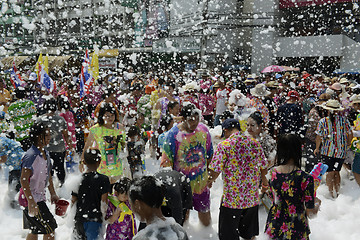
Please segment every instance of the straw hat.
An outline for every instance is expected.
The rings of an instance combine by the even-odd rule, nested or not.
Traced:
[[[294,73],[292,74],[290,74],[290,79],[293,79],[298,77],[298,75]]]
[[[267,88],[278,88],[280,86],[278,82],[274,81],[269,81],[269,82],[265,84]]]
[[[345,78],[341,78],[339,82],[341,84],[346,84],[350,82]]]
[[[339,101],[332,99],[329,100],[323,104],[322,103],[322,108],[327,109],[325,110],[336,111],[343,111],[344,109],[340,103]]]
[[[258,97],[262,97],[267,96],[271,94],[270,91],[267,91],[266,88],[265,84],[257,84],[254,88],[250,89],[250,93],[254,96]]]
[[[257,76],[250,75],[249,74],[244,82],[245,83],[249,83],[256,82],[256,81],[255,77]]]
[[[331,82],[331,78],[329,77],[325,77],[323,81],[325,83],[330,83]]]
[[[333,90],[338,91],[342,90],[342,87],[340,83],[336,83],[332,84],[329,88]]]
[[[349,88],[355,88],[357,85],[358,84],[352,83],[348,86],[346,87]]]
[[[351,107],[354,103],[360,103],[360,94],[356,94],[358,95],[353,95],[350,99],[351,103],[350,104]]]

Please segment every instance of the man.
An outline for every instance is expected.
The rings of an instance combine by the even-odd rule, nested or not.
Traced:
[[[7,113],[8,107],[11,101],[11,97],[10,92],[4,87],[6,86],[4,80],[0,80],[0,111],[5,111],[3,112]]]
[[[199,221],[205,226],[209,226],[211,222],[210,205],[210,191],[207,185],[208,175],[208,171],[207,167],[213,155],[213,148],[210,134],[206,126],[199,122],[201,114],[201,111],[192,104],[188,104],[183,107],[181,111],[181,116],[183,117],[184,121],[170,129],[165,139],[163,147],[164,151],[162,155],[161,164],[162,167],[171,167],[175,170],[184,173],[189,178],[193,196],[193,206],[196,211],[198,211]]]
[[[233,240],[242,238],[247,239],[254,239],[259,233],[258,211],[259,199],[259,194],[258,192],[260,180],[260,176],[263,183],[263,189],[268,188],[268,182],[265,176],[266,172],[267,162],[263,151],[260,144],[252,138],[241,134],[239,121],[233,119],[228,119],[222,124],[223,134],[227,138],[218,145],[213,158],[209,166],[209,175],[208,185],[210,188],[221,172],[223,175],[223,193],[219,216],[219,229],[218,231],[220,240],[231,239]]]
[[[292,133],[297,135],[302,138],[304,138],[304,125],[303,112],[302,108],[298,102],[300,97],[299,92],[293,90],[288,93],[288,98],[287,102],[279,107],[277,111],[277,117],[279,130],[278,131],[278,135],[288,133]]]
[[[218,81],[217,81],[219,88],[216,92],[216,114],[214,120],[214,126],[220,125],[220,116],[225,112],[227,108],[226,103],[228,100],[228,99],[230,92],[226,87],[225,89],[225,81],[223,77],[221,76],[220,76]]]

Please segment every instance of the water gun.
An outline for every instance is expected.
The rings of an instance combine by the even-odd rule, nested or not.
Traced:
[[[328,165],[321,163],[317,163],[319,164],[315,165],[313,169],[310,173],[310,175],[314,178],[314,182],[315,188],[314,187],[315,192],[315,196],[316,196],[316,192],[318,188],[320,185],[321,179],[323,174],[325,174],[328,168]]]
[[[120,202],[116,196],[108,196],[109,201],[116,207],[121,209],[122,211],[119,218],[119,222],[122,222],[124,219],[125,215],[131,215],[131,217],[133,212],[129,209],[129,208],[124,202]]]

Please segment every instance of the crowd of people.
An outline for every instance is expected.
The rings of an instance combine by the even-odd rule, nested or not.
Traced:
[[[83,178],[77,190],[72,191],[72,204],[76,209],[74,232],[74,239],[97,239],[103,236],[107,239],[189,239],[188,235],[182,226],[188,221],[190,209],[197,211],[199,220],[204,227],[211,226],[210,190],[215,180],[222,174],[223,190],[219,215],[218,234],[220,239],[253,239],[260,233],[258,213],[261,197],[266,193],[273,199],[264,231],[270,239],[309,239],[310,229],[307,219],[318,212],[321,202],[317,197],[313,177],[308,173],[320,162],[327,164],[326,183],[329,190],[329,198],[336,199],[341,192],[340,172],[343,166],[349,178],[360,183],[360,84],[343,76],[330,78],[319,74],[313,76],[307,72],[257,76],[240,71],[221,71],[217,69],[199,74],[164,72],[137,74],[130,67],[121,77],[111,72],[105,72],[94,83],[85,97],[80,97],[80,86],[78,77],[68,75],[56,80],[57,88],[51,93],[38,82],[35,72],[25,76],[26,85],[13,88],[2,79],[0,83],[1,136],[0,147],[1,162],[9,166],[9,201],[12,208],[24,207],[24,229],[31,229],[26,239],[37,239],[38,234],[44,234],[44,239],[54,239],[57,224],[46,203],[45,188],[49,189],[52,203],[60,200],[55,191],[66,182],[66,162],[76,155],[80,156],[79,168]],[[145,152],[151,153],[151,159],[160,162],[160,170],[152,176],[146,175]],[[58,180],[58,184],[53,183],[54,175]],[[100,231],[106,225],[106,234]],[[216,129],[220,129],[222,134],[216,134]],[[137,226],[135,216],[141,223]]]

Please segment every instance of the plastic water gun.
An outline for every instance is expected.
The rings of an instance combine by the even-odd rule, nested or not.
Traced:
[[[122,222],[124,219],[125,215],[131,215],[131,217],[133,212],[129,209],[129,208],[124,202],[120,202],[116,196],[108,196],[109,201],[116,207],[121,209],[122,210],[119,218],[119,222]]]
[[[315,187],[314,188],[315,192],[315,196],[316,196],[316,192],[318,188],[320,185],[321,179],[323,174],[325,174],[328,168],[328,165],[321,163],[317,163],[319,164],[315,165],[313,169],[310,173],[310,174],[314,179],[314,183]]]

